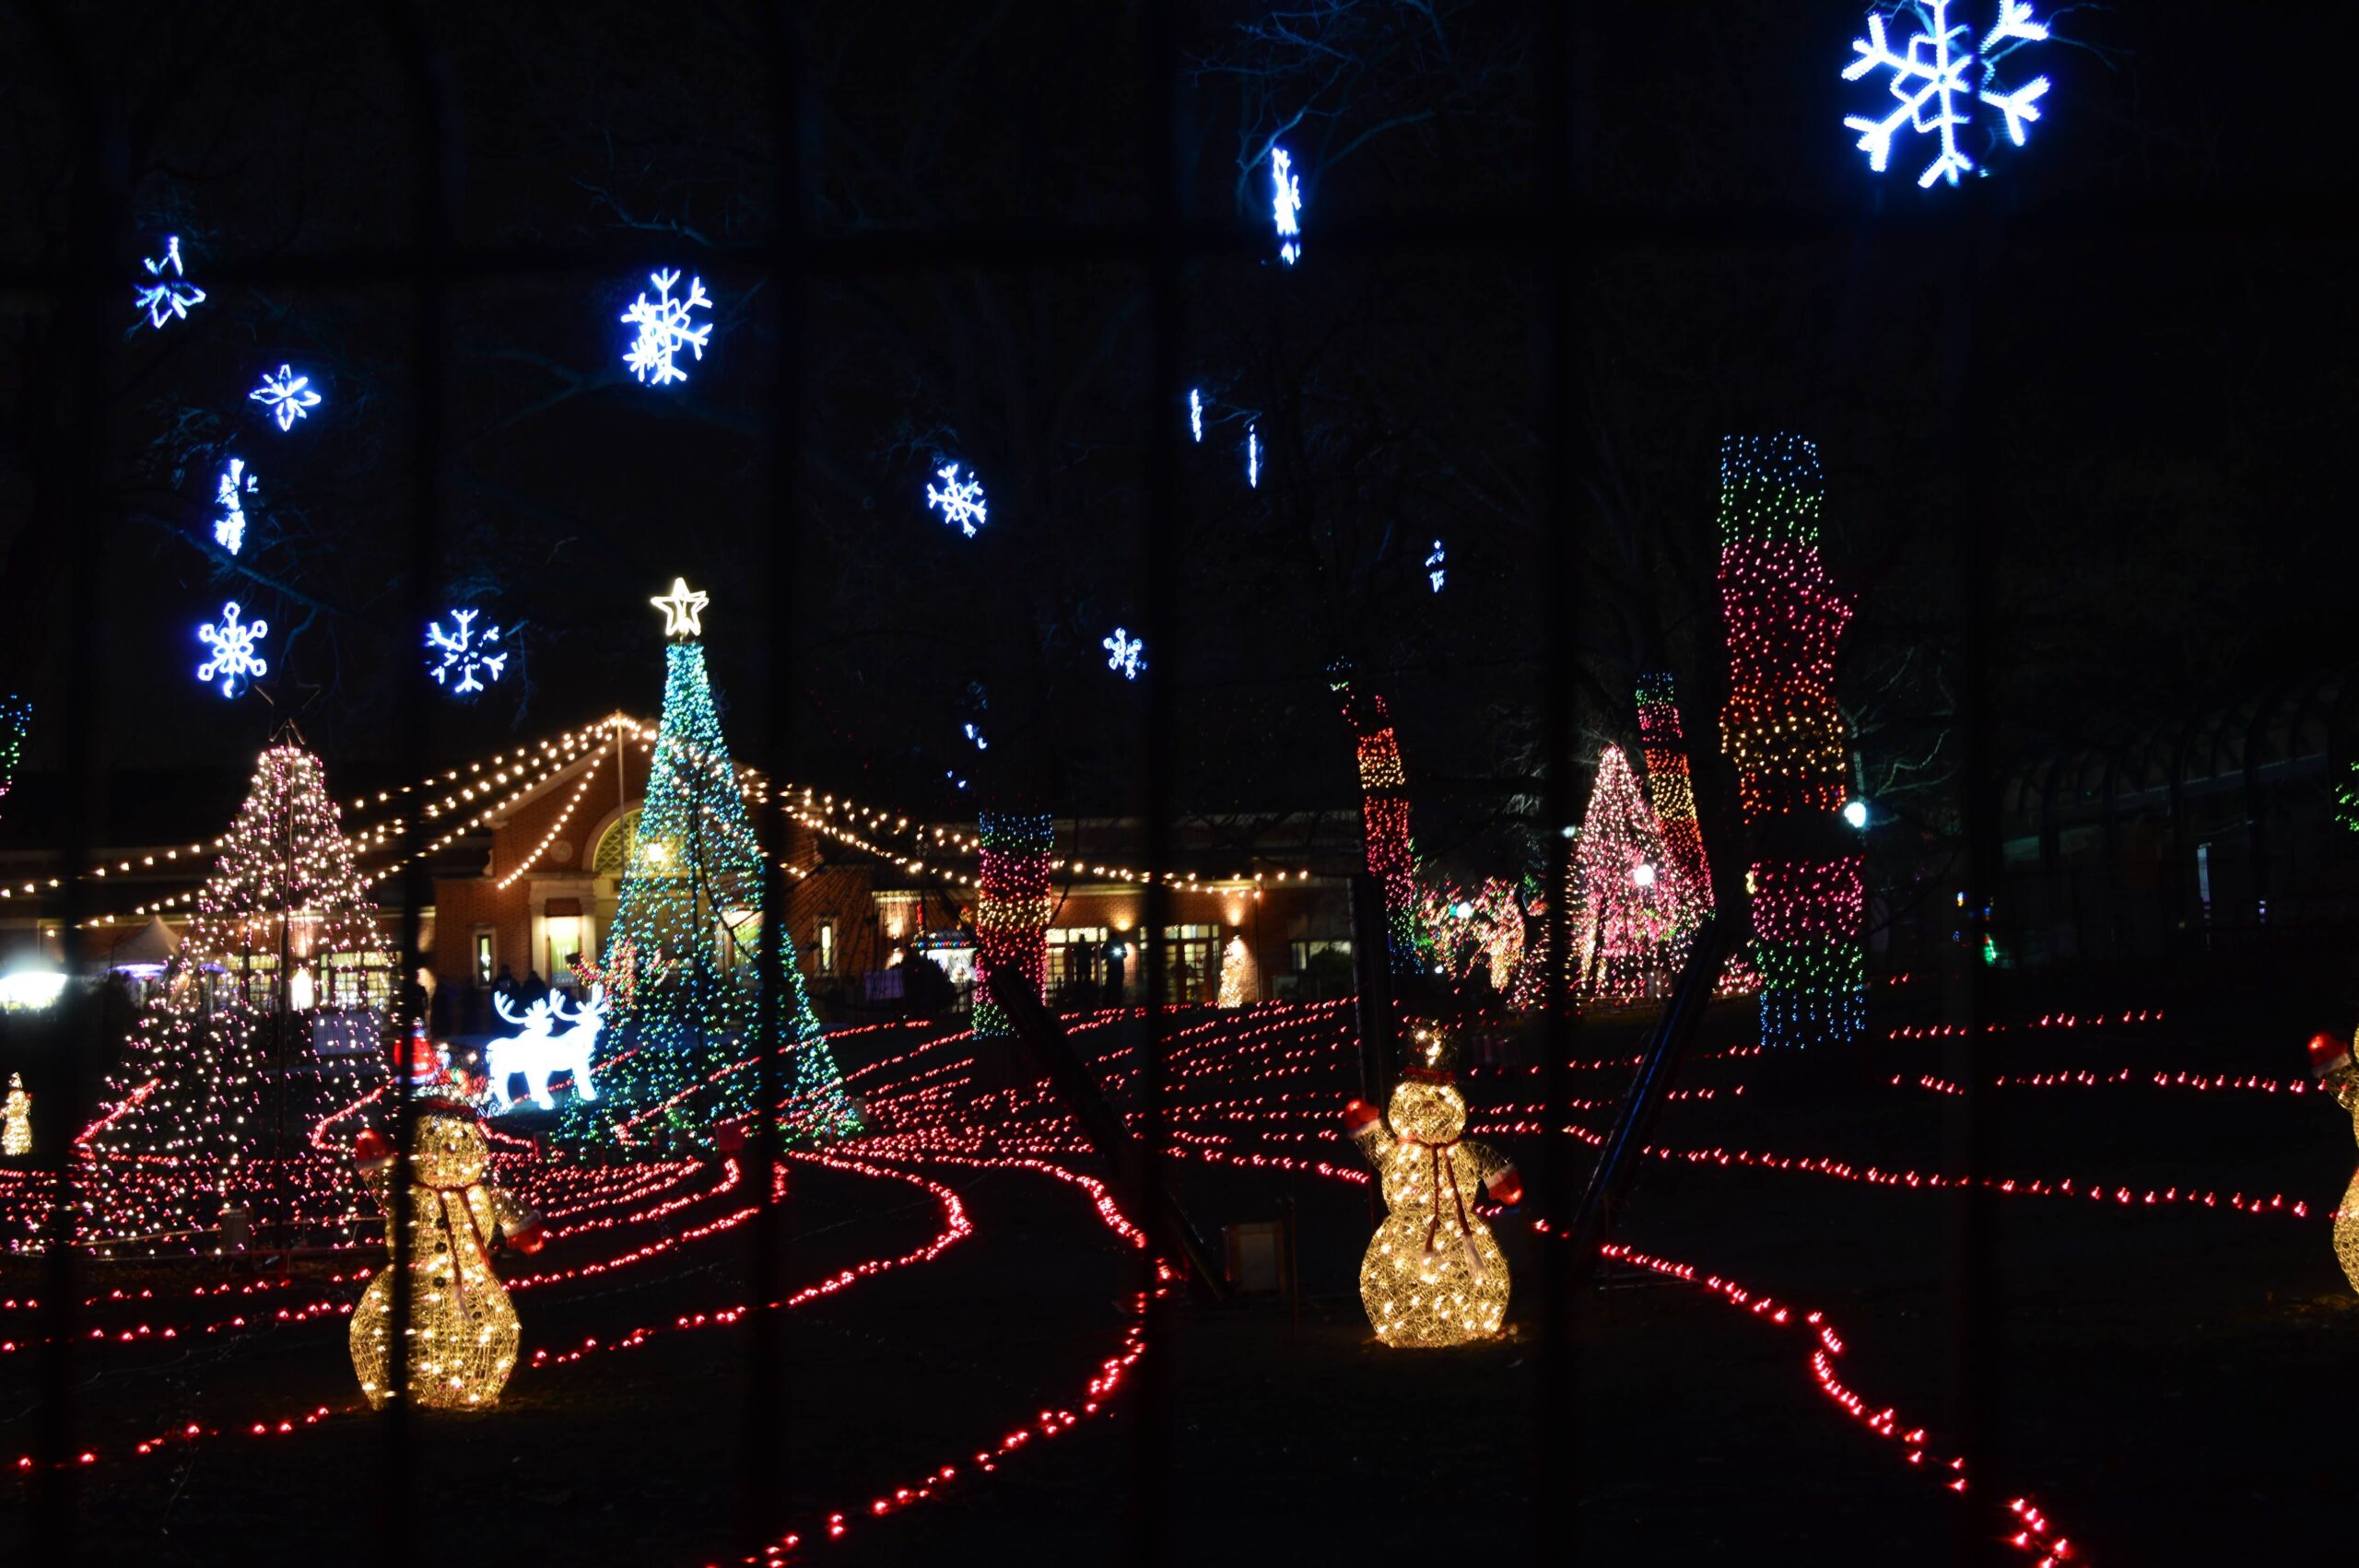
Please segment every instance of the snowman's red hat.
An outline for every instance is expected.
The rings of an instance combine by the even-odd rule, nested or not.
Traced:
[[[2336,1069],[2352,1061],[2352,1048],[2331,1033],[2321,1032],[2312,1036],[2306,1047],[2313,1077],[2322,1077]]]

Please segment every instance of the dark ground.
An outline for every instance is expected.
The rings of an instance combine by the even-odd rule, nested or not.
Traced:
[[[1930,1561],[1948,1550],[1964,1506],[1816,1388],[1803,1332],[1755,1319],[1698,1289],[1620,1270],[1580,1301],[1571,1406],[1541,1410],[1530,1235],[1515,1240],[1517,1336],[1455,1354],[1381,1352],[1358,1315],[1354,1275],[1368,1226],[1361,1190],[1332,1182],[1189,1164],[1186,1193],[1201,1224],[1273,1216],[1289,1191],[1300,1204],[1308,1300],[1298,1331],[1283,1304],[1169,1308],[1162,1340],[1104,1417],[977,1475],[972,1456],[1044,1409],[1078,1408],[1083,1384],[1119,1347],[1136,1268],[1071,1186],[1023,1171],[935,1170],[965,1196],[980,1234],[927,1265],[890,1271],[789,1315],[784,1517],[809,1536],[830,1510],[854,1514],[849,1535],[817,1555],[873,1562],[1124,1560],[1146,1368],[1168,1378],[1167,1531],[1172,1559],[1323,1563],[1388,1550],[1622,1563]],[[2022,1196],[1998,1199],[2005,1313],[1998,1491],[2028,1492],[2095,1562],[2212,1562],[2338,1541],[2342,1417],[2359,1402],[2359,1358],[2338,1354],[2359,1315],[2330,1250],[2326,1222],[2353,1163],[2349,1119],[2323,1097],[2114,1086],[2001,1090],[1999,1175],[2301,1198],[2310,1219]],[[521,1372],[496,1414],[428,1421],[420,1559],[468,1552],[591,1565],[701,1562],[729,1546],[744,1400],[738,1329],[706,1328],[554,1371]],[[1621,1234],[1630,1244],[1827,1313],[1846,1343],[1837,1372],[1874,1410],[1891,1404],[1942,1453],[1960,1424],[1948,1388],[1943,1195],[1796,1174],[1650,1163]],[[371,1560],[381,1446],[374,1420],[343,1415],[289,1438],[222,1437],[178,1453],[87,1469],[78,1518],[85,1561],[148,1564]],[[1941,1046],[1877,1042],[1872,1071],[1799,1061],[1699,1060],[1683,1082],[1724,1092],[1671,1106],[1657,1138],[1931,1170],[1953,1099],[1887,1080],[1942,1069]],[[351,1398],[341,1318],[193,1346],[93,1350],[76,1395],[85,1443],[111,1451],[184,1420],[233,1422]],[[2301,1034],[2290,1022],[2175,1014],[2165,1025],[2012,1034],[1995,1047],[2001,1068],[2200,1068],[2298,1076]],[[679,1261],[519,1297],[529,1345],[563,1345],[742,1301],[735,1234]],[[936,1228],[934,1203],[901,1184],[805,1169],[791,1202],[795,1281],[917,1245]],[[0,1354],[0,1457],[29,1446],[31,1355]],[[869,1499],[947,1464],[962,1474],[935,1498],[884,1520],[861,1519]],[[0,1483],[0,1542],[16,1542],[27,1520],[22,1482]],[[1735,1008],[1710,1020],[1707,1046],[1741,1038],[1748,1020]],[[1582,1054],[1604,1055],[1628,1033],[1607,1024],[1585,1032]],[[1563,1464],[1535,1496],[1535,1460]],[[0,1298],[26,1288],[11,1265]]]

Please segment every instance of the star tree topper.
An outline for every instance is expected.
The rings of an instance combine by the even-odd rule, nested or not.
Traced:
[[[701,612],[710,602],[710,594],[689,590],[684,579],[676,577],[670,594],[652,597],[649,603],[663,612],[666,619],[665,634],[667,638],[688,639],[701,638]]]

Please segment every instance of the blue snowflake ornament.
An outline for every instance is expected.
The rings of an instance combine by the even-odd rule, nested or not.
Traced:
[[[960,464],[952,462],[936,472],[943,484],[940,487],[929,484],[925,491],[927,508],[939,511],[946,523],[959,527],[966,537],[975,537],[979,527],[988,522],[987,505],[980,479],[971,474],[962,482],[958,477]]]
[[[252,679],[267,674],[268,665],[258,650],[259,639],[269,631],[266,620],[241,621],[241,608],[236,602],[227,602],[218,623],[199,626],[197,637],[213,649],[211,657],[195,670],[199,681],[217,685],[223,697],[234,697],[245,691]]]
[[[1117,626],[1109,637],[1101,640],[1101,646],[1109,651],[1109,669],[1121,674],[1127,680],[1134,680],[1147,666],[1143,652],[1144,639],[1127,636],[1124,628]]]
[[[1860,134],[1858,143],[1874,173],[1886,170],[1895,137],[1905,130],[1937,139],[1938,151],[1917,180],[1922,189],[1941,180],[1955,187],[1962,173],[1980,172],[1972,158],[1957,146],[1957,129],[1972,123],[1978,104],[1998,110],[2013,145],[2025,146],[2028,125],[2040,118],[2038,103],[2050,86],[2044,76],[2009,91],[1997,80],[1998,63],[2018,48],[2048,40],[2048,28],[2035,19],[2029,0],[1998,0],[1996,22],[1978,42],[1966,42],[1969,28],[1947,19],[1953,0],[1911,0],[1891,13],[1908,12],[1919,27],[1899,52],[1887,41],[1885,11],[1871,11],[1867,18],[1868,36],[1851,43],[1856,58],[1842,71],[1844,80],[1856,82],[1873,71],[1890,71],[1889,92],[1897,106],[1883,118],[1847,116],[1844,125]]]
[[[455,696],[468,696],[480,691],[502,675],[508,653],[489,651],[500,642],[501,628],[494,625],[478,629],[472,625],[480,612],[475,609],[453,609],[451,613],[453,629],[446,633],[438,620],[428,624],[425,647],[435,656],[427,662],[430,677]]]
[[[693,326],[690,311],[711,309],[710,298],[701,288],[700,277],[691,277],[688,294],[675,298],[671,292],[681,274],[675,269],[649,275],[657,293],[652,300],[643,291],[619,320],[638,328],[638,334],[626,353],[625,363],[640,381],[659,386],[687,380],[687,374],[675,362],[677,353],[685,346],[699,363],[711,333],[711,322]]]
[[[217,544],[229,554],[235,555],[241,551],[246,530],[247,521],[242,503],[243,497],[258,490],[258,477],[247,473],[243,459],[231,458],[217,483],[217,502],[221,513],[214,521],[213,532]]]
[[[186,319],[189,307],[205,302],[207,294],[200,287],[185,280],[178,236],[168,236],[164,256],[158,259],[142,258],[142,263],[152,282],[135,288],[135,307],[146,312],[152,326],[160,330],[169,319]]]
[[[250,401],[262,403],[283,432],[290,430],[298,420],[308,417],[310,409],[319,405],[323,400],[320,394],[309,389],[308,376],[299,376],[292,372],[290,365],[283,364],[276,375],[265,374],[257,389],[249,394]]]
[[[1273,220],[1276,232],[1281,240],[1280,256],[1283,263],[1290,266],[1297,261],[1301,253],[1299,217],[1302,206],[1298,177],[1294,173],[1289,154],[1282,147],[1272,147],[1271,168],[1273,190]]]

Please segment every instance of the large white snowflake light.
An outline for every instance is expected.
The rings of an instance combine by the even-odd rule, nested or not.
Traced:
[[[1291,266],[1299,257],[1301,250],[1298,216],[1302,206],[1298,179],[1294,173],[1289,154],[1281,147],[1273,147],[1271,155],[1271,167],[1273,187],[1273,218],[1276,232],[1281,240],[1280,255],[1283,263]]]
[[[252,678],[267,674],[268,666],[258,651],[259,639],[268,632],[268,622],[259,619],[242,623],[241,606],[235,602],[227,602],[218,623],[200,625],[197,638],[213,649],[212,656],[196,669],[199,681],[217,685],[224,697],[235,697],[245,690]]]
[[[217,504],[220,509],[220,516],[214,521],[213,531],[217,543],[229,554],[237,555],[241,548],[247,522],[242,504],[242,496],[258,490],[258,477],[247,473],[243,459],[231,458],[219,477],[217,486]]]
[[[282,431],[289,431],[297,420],[308,417],[309,410],[320,404],[323,400],[320,394],[309,389],[308,377],[293,374],[290,365],[283,364],[276,375],[265,374],[257,389],[249,394],[250,400],[262,403],[272,415]]]
[[[701,288],[700,277],[692,277],[687,296],[675,298],[670,293],[681,274],[675,269],[649,275],[658,293],[652,300],[643,291],[619,320],[640,329],[624,360],[639,380],[659,386],[687,380],[687,373],[675,364],[675,355],[686,346],[699,362],[709,341],[712,324],[691,325],[691,310],[710,308],[710,298]]]
[[[426,646],[433,657],[427,667],[432,679],[458,696],[478,692],[503,674],[507,653],[488,651],[500,641],[501,630],[497,625],[476,629],[473,624],[480,611],[474,609],[453,609],[451,613],[454,629],[445,633],[439,620],[428,624],[426,633]]]
[[[1101,646],[1109,651],[1109,668],[1123,675],[1126,680],[1134,680],[1147,666],[1143,654],[1144,643],[1142,638],[1128,637],[1124,628],[1118,626],[1109,637],[1101,640]]]
[[[157,259],[142,258],[142,263],[153,283],[136,288],[135,300],[137,308],[147,312],[152,326],[160,330],[168,317],[185,320],[189,307],[204,302],[207,296],[201,287],[185,281],[178,236],[168,236],[164,256]]]
[[[937,471],[937,476],[944,481],[943,486],[926,486],[926,503],[929,509],[938,510],[946,523],[960,527],[965,536],[975,537],[979,526],[987,523],[987,503],[980,478],[971,474],[962,482],[958,477],[960,464],[952,462]]]
[[[2029,0],[1998,0],[1997,21],[1978,43],[1967,43],[1968,25],[1949,23],[1950,0],[1912,0],[1903,7],[1920,27],[1899,53],[1887,41],[1884,12],[1872,10],[1867,17],[1868,37],[1852,41],[1856,59],[1841,73],[1846,81],[1857,81],[1872,71],[1890,70],[1889,92],[1898,106],[1882,119],[1848,115],[1845,126],[1860,133],[1859,144],[1874,172],[1885,171],[1895,136],[1904,129],[1938,138],[1939,151],[1917,181],[1922,189],[1942,179],[1955,186],[1960,174],[1978,171],[1974,160],[1957,146],[1957,128],[1971,123],[1978,102],[1997,109],[2004,118],[2006,133],[2015,146],[2025,145],[2027,124],[2040,119],[2037,102],[2049,88],[2045,76],[2009,92],[1997,80],[1997,63],[2019,47],[2048,38],[2047,27],[2034,19]]]

